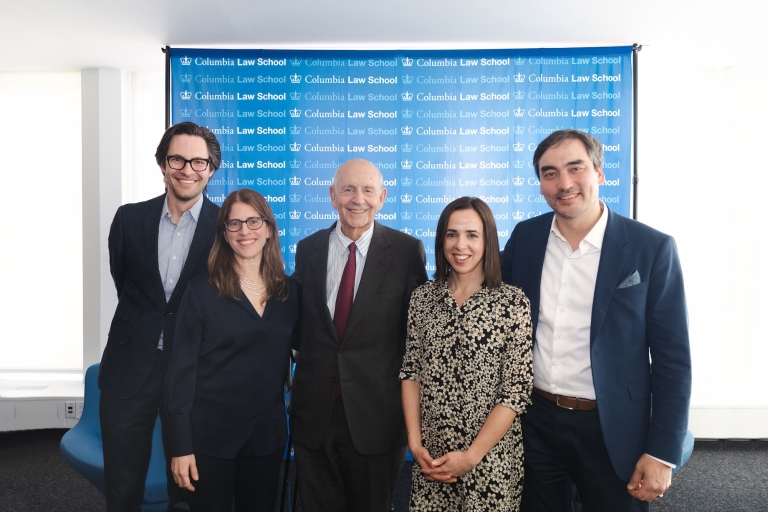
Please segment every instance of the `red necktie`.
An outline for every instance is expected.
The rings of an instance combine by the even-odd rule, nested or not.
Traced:
[[[336,329],[339,340],[341,342],[349,319],[353,303],[356,268],[356,247],[353,241],[349,246],[349,255],[341,279],[336,300],[333,322]],[[340,375],[338,373],[336,377],[334,399],[339,397],[341,394]]]

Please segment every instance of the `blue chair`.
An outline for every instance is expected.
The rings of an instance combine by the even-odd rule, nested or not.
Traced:
[[[62,438],[60,448],[64,459],[79,473],[92,483],[101,493],[105,494],[105,484],[102,439],[99,415],[100,392],[98,384],[99,363],[88,367],[85,377],[85,386],[84,407],[80,420]],[[167,482],[165,470],[165,459],[162,441],[161,424],[158,416],[153,433],[152,444],[152,451],[141,509],[142,512],[164,512],[168,505]]]
[[[690,457],[694,447],[694,438],[693,433],[688,429],[683,443],[683,447],[682,460],[680,464],[673,469],[672,474],[674,475],[687,461]]]

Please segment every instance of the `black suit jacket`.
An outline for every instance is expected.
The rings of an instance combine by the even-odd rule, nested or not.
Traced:
[[[122,399],[134,395],[145,383],[152,367],[159,339],[162,332],[164,360],[167,366],[173,347],[176,312],[187,282],[194,276],[207,272],[207,261],[214,238],[218,207],[203,196],[203,203],[195,232],[185,264],[170,300],[166,301],[158,264],[158,238],[160,218],[166,194],[147,201],[123,205],[117,210],[109,234],[110,268],[119,300],[110,328],[99,371],[99,386],[101,391]]]
[[[175,337],[175,347],[166,376],[166,411],[168,416],[171,457],[200,453],[226,459],[235,458],[238,454],[259,456],[268,455],[285,444],[287,440],[286,414],[283,390],[288,372],[292,332],[298,318],[298,299],[296,283],[291,279],[289,298],[283,303],[273,296],[267,303],[263,315],[259,315],[245,296],[239,301],[219,297],[217,288],[208,282],[205,274],[189,282],[180,304]]]
[[[294,276],[301,288],[302,316],[300,333],[293,347],[300,350],[296,366],[291,415],[291,433],[296,442],[309,449],[319,448],[329,419],[334,398],[335,376],[339,374],[348,424],[355,447],[363,456],[388,453],[407,445],[401,401],[399,373],[405,348],[407,313],[411,291],[427,280],[424,249],[421,241],[376,222],[364,269],[343,339],[339,340],[327,305],[326,283],[329,237],[335,225],[310,236],[298,243]]]

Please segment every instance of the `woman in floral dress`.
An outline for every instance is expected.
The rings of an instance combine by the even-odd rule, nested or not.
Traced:
[[[410,449],[414,459],[410,512],[483,511],[515,511],[519,509],[523,477],[523,448],[519,416],[529,404],[532,387],[531,322],[529,301],[520,289],[502,283],[496,226],[492,212],[482,199],[463,197],[448,204],[438,222],[435,246],[436,268],[435,279],[417,288],[412,294],[409,311],[407,347],[401,371],[403,405]]]

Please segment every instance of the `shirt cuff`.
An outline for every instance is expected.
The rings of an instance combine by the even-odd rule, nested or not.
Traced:
[[[650,457],[664,464],[673,469],[677,467],[676,465],[663,460],[653,456],[646,454]]]

